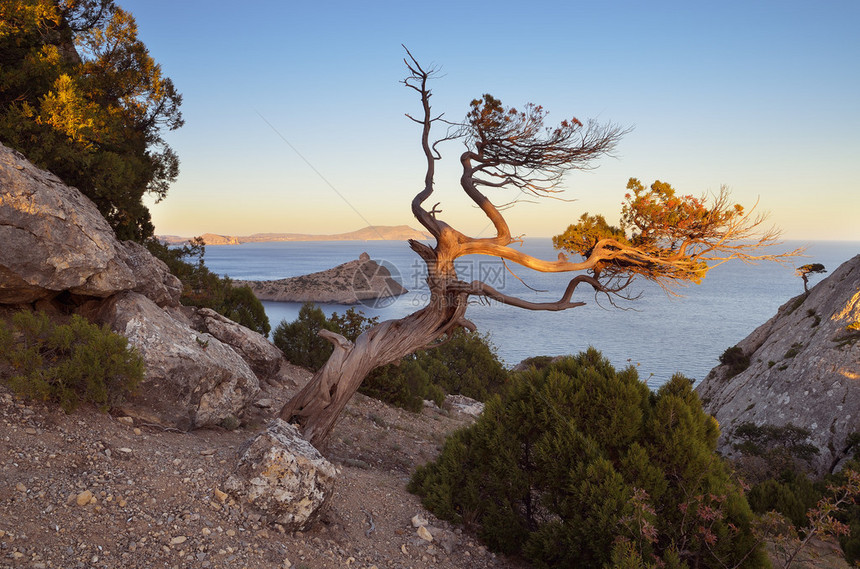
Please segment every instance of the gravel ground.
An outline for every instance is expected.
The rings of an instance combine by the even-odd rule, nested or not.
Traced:
[[[0,567],[65,568],[341,568],[523,568],[523,563],[491,554],[473,536],[431,516],[405,488],[412,468],[436,456],[447,432],[469,423],[469,416],[427,407],[422,414],[409,413],[357,394],[350,403],[323,453],[340,470],[336,491],[320,523],[305,532],[286,533],[279,525],[262,525],[258,516],[232,501],[220,489],[237,460],[236,448],[267,422],[295,388],[270,388],[238,431],[208,429],[181,433],[84,408],[67,415],[53,405],[22,401],[0,385]],[[427,541],[410,522],[416,514],[425,518],[434,541]],[[307,380],[307,372],[297,372],[298,383]]]

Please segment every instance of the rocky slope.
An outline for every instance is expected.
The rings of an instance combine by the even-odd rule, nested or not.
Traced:
[[[135,569],[169,567],[276,569],[398,569],[525,568],[520,562],[491,554],[471,535],[431,516],[404,487],[414,466],[434,457],[446,434],[474,419],[467,414],[427,407],[422,414],[408,413],[357,394],[347,407],[324,454],[339,471],[335,491],[318,524],[305,531],[292,532],[261,519],[259,513],[227,495],[224,486],[236,468],[237,455],[244,442],[279,409],[286,399],[311,376],[307,371],[294,369],[288,386],[270,386],[242,417],[245,426],[233,431],[216,428],[182,432],[122,416],[106,415],[84,407],[69,416],[55,407],[18,400],[0,384],[0,567]]]
[[[749,360],[749,367],[732,377],[729,365],[722,365],[712,370],[697,388],[707,410],[714,415],[721,425],[721,451],[732,457],[733,431],[743,423],[781,427],[790,424],[811,431],[808,441],[820,450],[812,465],[818,475],[833,470],[845,458],[852,433],[860,432],[860,254],[845,263],[804,295],[791,299],[779,309],[776,315],[736,345]]]
[[[257,281],[233,281],[238,285],[248,285],[260,300],[291,302],[311,302],[345,304],[354,304],[381,301],[409,292],[393,278],[388,268],[371,259],[366,252],[358,258],[328,270],[301,276],[277,280]]]
[[[0,317],[18,310],[41,309],[59,320],[75,313],[124,335],[141,354],[146,366],[146,376],[136,395],[127,402],[126,412],[149,422],[182,429],[212,425],[235,419],[255,398],[262,383],[278,383],[281,369],[287,363],[281,352],[261,335],[236,324],[211,310],[180,306],[181,283],[160,260],[153,257],[141,244],[119,240],[90,200],[52,174],[36,167],[20,154],[0,144]]]

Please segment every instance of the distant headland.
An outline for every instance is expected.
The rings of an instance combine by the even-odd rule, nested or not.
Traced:
[[[292,233],[258,233],[247,236],[233,236],[208,233],[201,235],[206,245],[236,245],[247,243],[292,241],[361,241],[392,240],[401,241],[409,239],[424,240],[432,238],[429,233],[416,230],[406,225],[396,226],[370,226],[354,231],[340,234],[326,235],[319,235]],[[169,245],[179,245],[189,242],[191,238],[172,235],[159,235],[158,239]]]

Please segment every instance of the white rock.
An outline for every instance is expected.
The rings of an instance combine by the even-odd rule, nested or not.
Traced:
[[[246,443],[247,448],[241,456],[234,472],[224,484],[224,489],[238,501],[266,516],[269,522],[280,524],[290,531],[300,530],[310,526],[317,518],[333,492],[337,471],[312,445],[300,436],[297,428],[280,419],[276,420]]]

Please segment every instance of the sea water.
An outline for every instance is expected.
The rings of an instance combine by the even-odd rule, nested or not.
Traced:
[[[658,286],[647,282],[636,282],[629,291],[637,300],[613,302],[582,284],[572,298],[587,305],[558,312],[525,310],[475,298],[465,315],[483,332],[487,333],[500,358],[510,367],[530,356],[572,354],[594,345],[617,367],[636,366],[640,376],[654,389],[678,372],[698,382],[718,363],[720,355],[774,315],[780,306],[803,291],[803,284],[794,267],[808,263],[821,263],[830,271],[860,252],[860,242],[823,242],[785,242],[779,250],[806,247],[806,256],[791,260],[788,264],[728,262],[712,270],[701,284],[677,289],[681,296],[669,295]],[[240,280],[272,280],[318,272],[355,259],[363,252],[384,263],[410,292],[378,306],[358,305],[367,317],[376,316],[383,320],[403,317],[427,304],[428,296],[424,263],[403,241],[330,241],[326,242],[269,242],[205,247],[205,263],[213,272]],[[480,279],[506,294],[518,296],[534,302],[552,302],[559,299],[572,275],[540,273],[484,256],[462,257],[457,264],[458,276],[465,281]],[[283,320],[295,320],[301,307],[299,303],[263,302],[273,328]],[[523,251],[547,260],[558,257],[549,239],[531,239],[522,246]],[[319,305],[328,313],[346,311],[347,305]],[[811,286],[827,275],[810,275]]]

